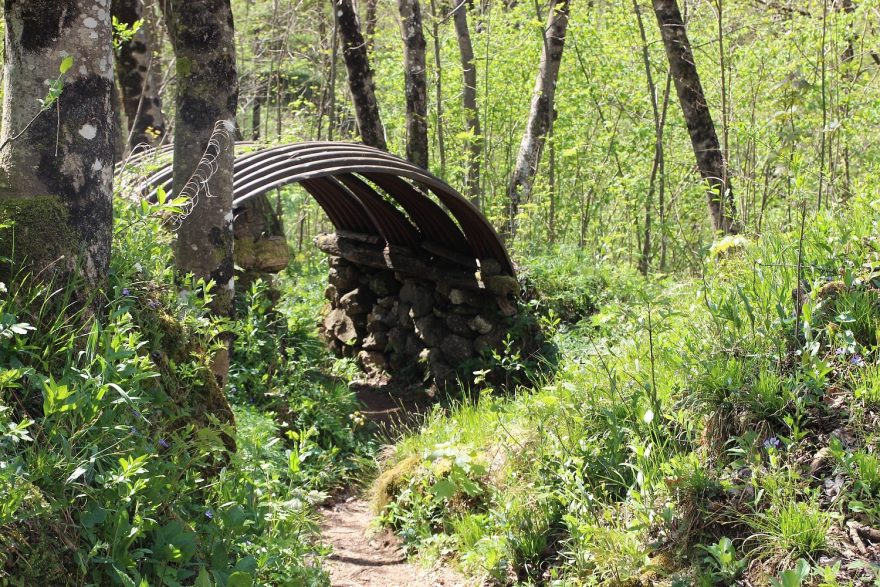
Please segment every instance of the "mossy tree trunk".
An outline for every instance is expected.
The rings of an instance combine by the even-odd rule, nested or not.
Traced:
[[[144,20],[144,8],[142,0],[112,0],[112,15],[122,24],[132,28],[138,21],[143,21],[137,32],[130,41],[123,43],[118,50],[116,57],[116,74],[122,93],[122,105],[127,121],[128,148],[133,151],[140,146],[156,146],[165,134],[165,120],[159,88],[158,64],[154,61],[146,27],[151,25]]]
[[[653,0],[653,6],[660,30],[675,87],[685,120],[700,173],[707,186],[707,198],[714,229],[726,233],[736,233],[738,229],[734,197],[727,166],[703,90],[681,13],[676,0]]]
[[[404,45],[404,65],[406,108],[406,122],[407,132],[406,151],[407,159],[413,163],[427,169],[429,164],[428,128],[427,113],[428,106],[426,72],[426,41],[424,36],[420,3],[416,0],[398,0],[398,8],[401,19],[401,26]]]
[[[354,104],[358,130],[364,144],[385,150],[387,146],[376,97],[372,70],[369,64],[367,45],[361,31],[357,15],[351,0],[331,0],[338,33],[342,43],[343,55],[348,75],[348,82]]]
[[[462,103],[465,114],[465,125],[468,135],[468,142],[467,165],[465,182],[467,196],[474,205],[480,206],[480,158],[482,146],[481,130],[477,102],[477,71],[467,18],[467,1],[460,1],[454,11],[453,18],[459,46],[464,83],[462,97]]]
[[[502,237],[511,242],[516,234],[516,219],[521,203],[529,199],[547,135],[551,132],[555,114],[554,103],[557,80],[563,52],[566,32],[569,19],[569,0],[554,0],[551,5],[547,23],[543,38],[543,49],[533,94],[528,122],[508,189],[508,206],[505,224],[502,228]]]
[[[2,254],[14,257],[14,270],[24,268],[45,276],[53,273],[82,275],[92,291],[102,286],[107,274],[111,249],[114,134],[112,101],[113,79],[113,57],[109,0],[96,0],[85,3],[74,0],[5,0],[3,10],[6,28],[2,130],[0,160],[0,215],[15,222],[14,228],[0,235]],[[39,100],[46,99],[50,81],[59,78],[60,66],[69,55],[73,62],[63,76],[63,89],[58,101],[42,110]]]
[[[234,284],[232,191],[235,125],[238,91],[233,18],[229,0],[189,0],[183,3],[164,0],[162,5],[176,57],[178,81],[174,138],[173,185],[174,193],[192,198],[192,210],[179,224],[175,249],[176,263],[180,271],[215,282],[212,310],[218,315],[229,316],[233,310]],[[228,357],[218,356],[215,371],[222,385],[225,381]]]

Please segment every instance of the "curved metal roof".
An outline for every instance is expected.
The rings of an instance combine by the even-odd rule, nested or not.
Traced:
[[[502,270],[511,275],[515,273],[509,256],[497,233],[480,211],[456,190],[429,172],[405,160],[380,150],[357,143],[335,142],[308,142],[276,146],[241,155],[235,159],[233,176],[234,206],[282,186],[298,183],[313,197],[324,210],[336,229],[376,236],[388,244],[405,246],[428,256],[445,250],[447,257],[477,260],[493,259],[500,263]],[[172,167],[168,165],[151,176],[145,183],[148,198],[154,199],[160,186],[170,195],[172,189]],[[433,194],[442,206],[428,195]]]

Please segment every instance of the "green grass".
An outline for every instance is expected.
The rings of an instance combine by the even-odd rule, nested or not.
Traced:
[[[583,270],[580,257],[524,260],[535,288],[536,309],[555,313],[581,304],[574,322],[560,321],[555,340],[562,352],[556,375],[502,396],[485,389],[476,401],[438,408],[419,429],[403,437],[387,467],[404,460],[412,461],[382,518],[404,536],[414,551],[451,557],[466,570],[500,584],[627,584],[636,581],[664,584],[711,584],[719,577],[742,573],[762,585],[804,559],[811,577],[829,573],[816,565],[820,557],[846,551],[835,529],[854,515],[875,516],[878,482],[877,437],[867,424],[877,406],[878,352],[874,325],[880,317],[880,304],[874,303],[874,275],[861,267],[876,255],[868,236],[880,214],[874,203],[858,200],[850,214],[812,218],[804,235],[802,278],[811,288],[798,325],[791,293],[797,278],[798,235],[774,235],[751,241],[717,258],[707,255],[704,278],[643,282],[601,266]],[[435,478],[425,459],[439,446],[484,464],[480,500],[438,500],[427,489]],[[816,494],[824,478],[846,480],[840,497],[833,504]],[[725,544],[725,569],[702,562],[712,544]],[[822,461],[815,480],[806,469],[823,447],[837,458]],[[842,286],[828,287],[830,266],[842,278],[846,292],[831,298]],[[849,571],[850,576],[872,577],[871,566]],[[848,435],[845,448],[830,432]],[[588,297],[599,304],[577,302]]]

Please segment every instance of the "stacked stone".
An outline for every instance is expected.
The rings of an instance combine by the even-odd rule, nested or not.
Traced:
[[[505,302],[489,290],[475,290],[456,288],[442,281],[433,281],[416,276],[354,264],[338,256],[330,256],[329,284],[325,292],[329,307],[322,324],[322,333],[337,356],[355,357],[366,374],[374,380],[388,381],[392,378],[405,382],[433,380],[439,388],[454,384],[461,378],[469,379],[473,371],[480,369],[484,351],[499,347],[503,338],[505,316],[515,312],[515,306],[505,307]]]

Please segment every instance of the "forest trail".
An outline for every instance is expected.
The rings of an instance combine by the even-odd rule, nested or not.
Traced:
[[[374,517],[369,503],[364,497],[350,497],[324,508],[322,512],[322,531],[325,542],[333,548],[333,553],[324,561],[324,568],[329,573],[332,587],[363,587],[367,586],[400,587],[415,585],[422,587],[455,587],[467,585],[466,579],[449,569],[442,566],[427,568],[408,562],[401,548],[400,540],[388,530],[379,530],[372,527]]]
[[[368,498],[357,494],[348,497],[343,495],[321,509],[321,528],[324,542],[332,547],[333,553],[324,561],[324,568],[329,573],[332,587],[401,587],[415,585],[422,587],[462,587],[472,584],[459,574],[441,565],[427,568],[408,562],[402,548],[400,539],[388,530],[378,528],[373,524],[375,517]],[[431,402],[423,393],[405,393],[395,396],[384,390],[367,385],[355,385],[355,392],[363,407],[361,411],[365,418],[376,425],[378,435],[392,438],[394,429],[410,426],[421,418],[430,408]]]

